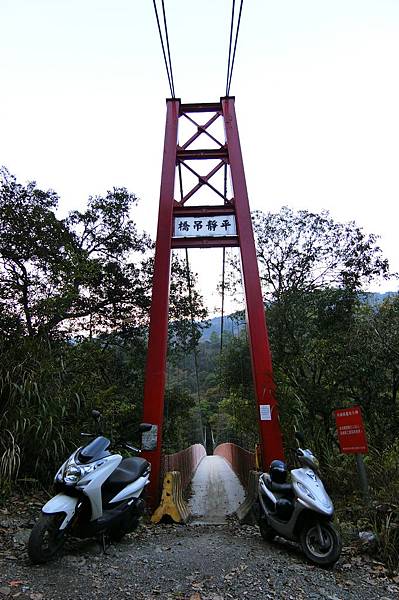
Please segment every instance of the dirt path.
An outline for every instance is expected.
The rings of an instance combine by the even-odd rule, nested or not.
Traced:
[[[245,501],[245,492],[238,478],[225,459],[218,456],[206,456],[202,460],[198,467],[192,480],[191,487],[192,495],[189,501],[190,510],[193,517],[193,524],[222,524],[226,523],[226,516],[235,512],[240,504]]]
[[[232,521],[223,526],[187,526],[167,525],[155,526],[143,525],[119,544],[111,547],[105,556],[96,542],[90,541],[69,543],[62,557],[47,566],[31,566],[24,549],[33,518],[22,514],[11,515],[0,512],[0,600],[13,597],[19,600],[124,600],[128,599],[143,600],[262,600],[275,599],[298,600],[398,600],[399,586],[386,577],[386,573],[380,564],[364,556],[355,556],[347,548],[334,570],[322,570],[307,563],[298,549],[283,542],[277,542],[269,545],[263,541],[255,527],[241,526]]]

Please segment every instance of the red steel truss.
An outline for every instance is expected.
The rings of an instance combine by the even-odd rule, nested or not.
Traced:
[[[143,420],[157,426],[157,435],[153,445],[154,449],[142,452],[152,464],[152,482],[150,492],[151,505],[156,504],[160,480],[164,394],[166,378],[166,363],[171,253],[173,248],[238,246],[240,250],[246,302],[247,325],[258,413],[263,465],[267,467],[271,460],[284,456],[272,370],[272,364],[267,332],[246,183],[233,97],[226,97],[214,103],[182,104],[179,99],[167,99],[167,110],[154,271],[148,349],[145,380]],[[174,218],[210,217],[235,217],[237,231],[235,235],[191,237],[179,237],[174,234]],[[180,201],[174,197],[176,171],[181,182],[181,172],[185,169],[198,178],[198,183],[185,193],[181,190]],[[186,205],[204,185],[222,200],[218,205]],[[222,169],[226,168],[230,170],[233,194],[231,198],[227,197],[226,189],[221,191],[212,181],[213,176]],[[182,116],[195,126],[196,131],[185,143],[178,145],[178,123]],[[223,119],[225,138],[221,143],[208,129],[219,119]],[[218,163],[205,175],[200,175],[191,163],[206,160]],[[201,138],[211,140],[212,148],[195,149],[192,144]],[[204,125],[197,123],[205,116],[200,113],[206,113],[206,121]]]

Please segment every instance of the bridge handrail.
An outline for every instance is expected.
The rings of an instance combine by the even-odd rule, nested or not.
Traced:
[[[255,453],[247,450],[233,443],[223,443],[215,447],[214,454],[225,458],[230,464],[235,473],[246,490],[248,486],[249,472],[256,468]]]
[[[193,475],[199,463],[206,454],[206,448],[201,444],[195,444],[175,454],[164,455],[163,460],[163,474],[169,471],[180,471],[183,491],[185,490],[191,481]]]

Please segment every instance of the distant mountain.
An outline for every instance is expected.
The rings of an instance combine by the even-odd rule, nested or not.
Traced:
[[[384,293],[372,292],[365,292],[360,295],[363,301],[371,306],[375,306],[380,304],[386,299],[397,295],[397,292],[389,291]]]
[[[240,313],[234,313],[230,315],[226,315],[224,318],[224,332],[228,332],[235,335],[245,327],[245,316],[244,311]],[[371,306],[377,306],[383,302],[387,298],[397,295],[398,292],[389,291],[384,293],[374,292],[365,292],[361,294],[361,300]],[[204,342],[209,340],[214,331],[220,338],[221,326],[221,317],[217,316],[207,321],[211,325],[206,329],[204,329],[201,337],[201,341]]]
[[[244,313],[240,314],[235,313],[231,315],[226,315],[224,318],[224,332],[228,332],[231,334],[235,335],[245,327],[245,318]],[[201,338],[202,342],[209,340],[213,332],[217,334],[220,338],[221,328],[221,316],[207,320],[210,325],[207,329],[204,329]]]

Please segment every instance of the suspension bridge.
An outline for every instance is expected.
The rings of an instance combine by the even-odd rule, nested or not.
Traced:
[[[245,494],[250,498],[251,470],[284,456],[273,378],[272,367],[245,175],[235,110],[235,99],[230,93],[243,5],[242,0],[237,11],[233,0],[230,26],[225,95],[215,102],[183,103],[176,95],[166,14],[164,0],[160,0],[162,11],[158,11],[157,2],[153,0],[154,9],[171,97],[166,102],[166,119],[157,236],[156,241],[148,349],[145,380],[143,421],[152,425],[151,430],[143,436],[144,456],[152,463],[152,482],[150,492],[150,503],[160,519],[173,497],[173,504],[183,521],[189,511],[182,498],[190,488],[192,495],[189,507],[194,518],[211,523],[221,521],[244,505]],[[186,259],[187,293],[191,311],[191,323],[194,328],[189,260],[189,250],[193,248],[222,248],[221,352],[223,347],[225,252],[228,247],[239,248],[246,305],[246,322],[259,424],[259,452],[256,460],[254,449],[244,449],[228,442],[213,448],[213,456],[206,456],[205,445],[196,444],[173,455],[165,456],[162,447],[162,436],[166,372],[171,255],[173,251],[184,250]],[[199,412],[200,406],[197,357],[194,351]]]

